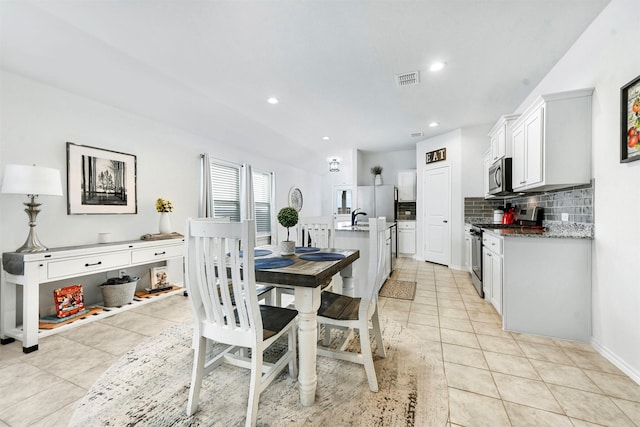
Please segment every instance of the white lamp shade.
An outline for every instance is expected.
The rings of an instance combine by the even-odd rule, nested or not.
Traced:
[[[56,169],[50,168],[26,165],[6,165],[5,168],[1,191],[3,193],[35,195],[51,195],[62,196],[62,191],[60,171]]]

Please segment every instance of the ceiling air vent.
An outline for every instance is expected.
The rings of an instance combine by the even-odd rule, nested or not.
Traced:
[[[412,72],[395,75],[397,87],[401,87],[419,84],[419,71],[415,71]]]
[[[424,136],[424,133],[421,131],[417,132],[414,132],[409,135],[414,138],[416,137],[420,137]]]

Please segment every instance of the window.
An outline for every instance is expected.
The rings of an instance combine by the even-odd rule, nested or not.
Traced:
[[[210,171],[214,212],[214,216],[219,217],[229,217],[232,222],[240,222],[240,165],[224,164],[216,160],[212,160],[210,166]]]
[[[253,170],[253,187],[254,193],[255,215],[258,236],[271,235],[271,221],[272,213],[271,209],[272,195],[272,174],[256,170]]]
[[[241,217],[240,193],[242,174],[240,165],[211,158],[210,165],[210,175],[214,217],[229,217],[231,221],[239,222]],[[254,215],[256,222],[257,244],[269,244],[274,222],[272,203],[274,199],[274,176],[272,172],[253,169]]]

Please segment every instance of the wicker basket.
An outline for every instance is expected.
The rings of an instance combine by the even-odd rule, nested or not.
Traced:
[[[138,281],[136,277],[136,280],[124,283],[108,284],[99,285],[101,290],[105,307],[119,307],[131,303],[133,299]]]

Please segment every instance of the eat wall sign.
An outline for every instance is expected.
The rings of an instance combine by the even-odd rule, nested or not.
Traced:
[[[428,164],[441,161],[446,160],[446,148],[442,148],[437,150],[429,152],[426,153],[426,164]]]

